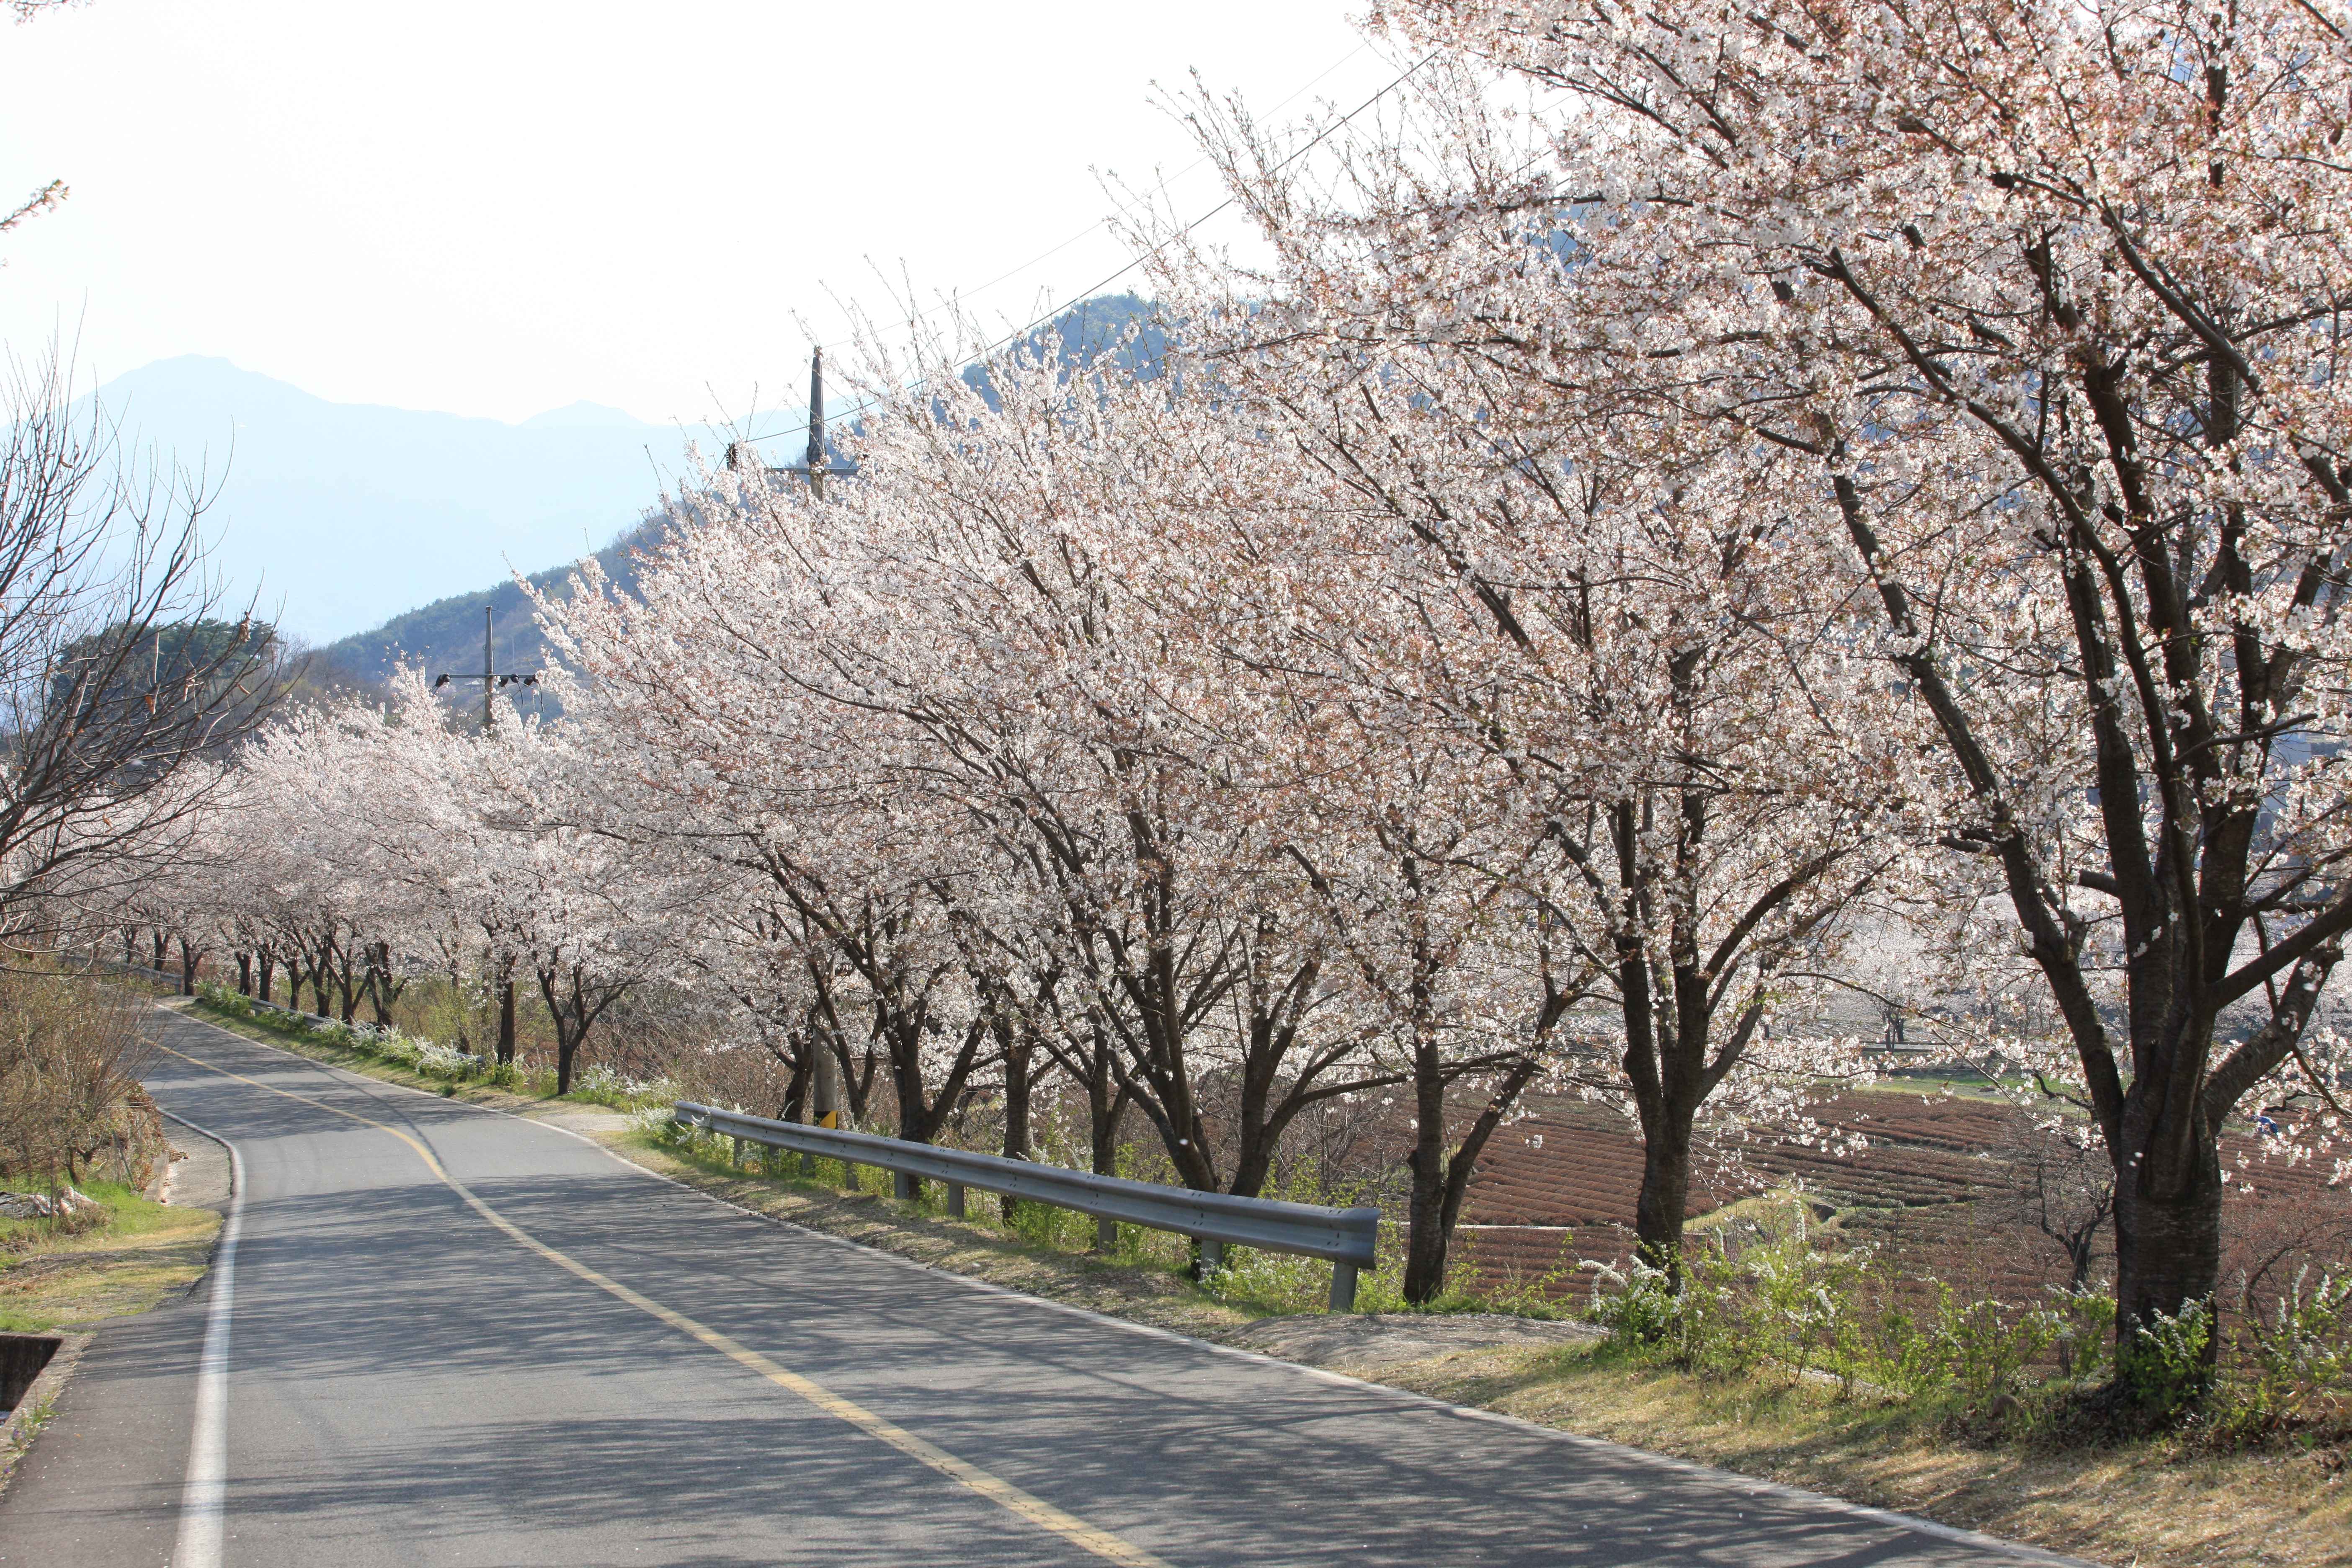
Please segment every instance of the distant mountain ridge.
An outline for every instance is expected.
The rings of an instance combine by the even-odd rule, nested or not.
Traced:
[[[404,660],[433,673],[480,669],[485,611],[491,615],[494,655],[499,669],[536,669],[547,661],[548,652],[521,587],[509,575],[491,587],[439,597],[367,630],[342,638],[319,650],[321,662],[342,678],[372,684],[382,681]],[[1095,298],[1072,308],[1030,340],[1036,343],[1047,331],[1060,333],[1066,360],[1086,359],[1118,347],[1121,363],[1153,370],[1164,357],[1164,333],[1151,319],[1151,305],[1139,297],[1123,294]],[[594,554],[608,577],[624,587],[635,585],[640,552],[657,543],[667,520],[647,515]],[[563,591],[581,552],[569,563],[529,574],[529,582],[543,591]],[[771,462],[799,459],[790,442],[770,442],[762,447]],[[538,418],[551,419],[574,413],[618,415],[593,405],[577,405]],[[552,707],[534,691],[520,698],[525,711],[551,711]],[[1132,347],[1120,348],[1129,326],[1138,327]],[[964,374],[977,386],[983,379],[976,369]]]
[[[650,425],[616,409],[579,403],[512,426],[490,419],[329,401],[217,358],[188,356],[158,362],[109,382],[95,395],[130,451],[152,450],[207,476],[219,490],[204,527],[215,567],[237,597],[258,592],[262,614],[299,639],[329,643],[381,622],[387,605],[435,603],[466,586],[576,560],[635,525],[669,481],[687,470],[689,442],[714,455],[726,437],[710,428]],[[763,425],[797,423],[798,409],[766,416]]]

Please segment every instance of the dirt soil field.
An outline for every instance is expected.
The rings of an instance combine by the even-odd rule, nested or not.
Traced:
[[[1989,1217],[1985,1205],[2000,1195],[2000,1167],[1984,1154],[2032,1120],[2005,1100],[1980,1094],[1927,1093],[1891,1086],[1848,1093],[1816,1109],[1824,1124],[1863,1133],[1870,1146],[1843,1158],[1815,1146],[1758,1143],[1729,1151],[1737,1160],[1701,1170],[1685,1212],[1698,1219],[1769,1188],[1801,1186],[1832,1237],[1874,1247],[1904,1275],[1932,1277],[2011,1303],[2032,1300],[2068,1280],[2067,1258],[2056,1244],[2035,1230]],[[1582,1297],[1593,1276],[1577,1264],[1591,1259],[1622,1268],[1632,1251],[1629,1225],[1642,1173],[1637,1131],[1605,1109],[1568,1100],[1538,1100],[1529,1117],[1497,1133],[1465,1197],[1464,1253],[1475,1291]],[[2224,1157],[2251,1192],[2233,1194],[2226,1211],[2225,1276],[2253,1266],[2297,1237],[2324,1231],[2339,1249],[2352,1237],[2352,1194],[2328,1185],[2329,1167],[2270,1161],[2250,1138],[2225,1140]]]

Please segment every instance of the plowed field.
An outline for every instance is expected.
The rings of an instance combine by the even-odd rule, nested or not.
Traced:
[[[2028,1124],[2026,1114],[1995,1099],[1874,1090],[1845,1095],[1815,1110],[1822,1123],[1864,1133],[1870,1147],[1843,1158],[1819,1148],[1760,1142],[1707,1152],[1686,1208],[1693,1219],[1769,1188],[1801,1185],[1825,1218],[1824,1235],[1872,1245],[1898,1274],[1937,1278],[1969,1294],[2024,1301],[2067,1279],[2068,1262],[2059,1245],[2003,1210],[2004,1168],[1986,1154]],[[1582,1294],[1578,1260],[1623,1266],[1643,1167],[1638,1130],[1609,1111],[1574,1100],[1541,1100],[1528,1118],[1496,1133],[1465,1200],[1460,1250],[1478,1288]],[[2256,1270],[2275,1255],[2322,1254],[2352,1240],[2352,1194],[2327,1185],[2330,1168],[2262,1161],[2258,1145],[2243,1139],[2225,1142],[2225,1164],[2246,1159],[2252,1194],[2234,1194],[2225,1209],[2226,1276]]]

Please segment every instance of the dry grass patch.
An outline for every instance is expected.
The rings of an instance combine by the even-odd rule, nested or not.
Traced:
[[[1975,1445],[1930,1416],[1766,1378],[1709,1379],[1626,1363],[1601,1345],[1469,1352],[1380,1370],[1381,1382],[1465,1405],[2056,1550],[2116,1563],[2223,1565],[2352,1563],[2352,1494],[2339,1452],[2214,1453],[2182,1438],[2061,1451]]]
[[[0,1258],[0,1331],[47,1332],[145,1312],[185,1294],[205,1273],[222,1217],[212,1211],[155,1204],[127,1189],[100,1183],[91,1193],[111,1211],[108,1224],[77,1235],[18,1236]]]

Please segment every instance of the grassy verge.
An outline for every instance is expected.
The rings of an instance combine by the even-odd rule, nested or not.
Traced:
[[[126,1186],[96,1182],[85,1190],[109,1210],[107,1222],[73,1235],[58,1233],[38,1221],[0,1221],[0,1331],[46,1332],[144,1312],[184,1294],[205,1272],[221,1216],[206,1210],[169,1206],[149,1201]]]
[[[1443,1398],[2061,1551],[2116,1563],[2197,1564],[2338,1564],[2352,1563],[2352,1492],[2339,1451],[2217,1452],[2190,1439],[2168,1438],[2069,1448],[1979,1445],[1931,1412],[1839,1395],[1835,1390],[1769,1377],[1700,1377],[1636,1363],[1605,1345],[1468,1352],[1385,1373],[1381,1380]]]

